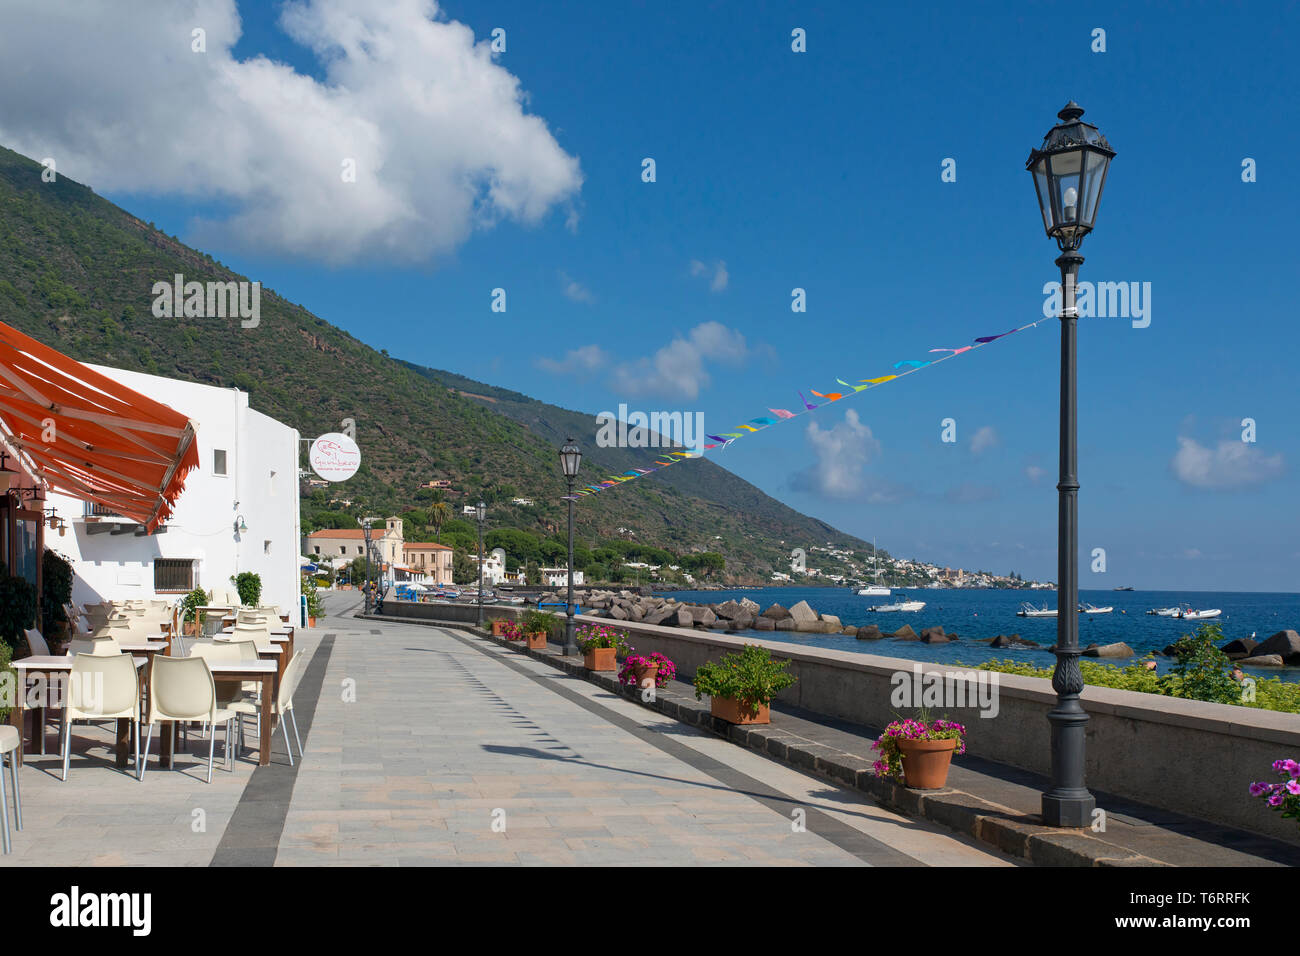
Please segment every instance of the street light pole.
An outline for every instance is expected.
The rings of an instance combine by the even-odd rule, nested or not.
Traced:
[[[1048,714],[1051,738],[1051,787],[1040,800],[1045,825],[1080,828],[1091,824],[1097,802],[1085,784],[1086,726],[1089,718],[1080,700],[1084,685],[1080,669],[1078,581],[1077,342],[1077,275],[1083,260],[1077,249],[1093,227],[1113,150],[1098,128],[1081,120],[1084,110],[1072,101],[1057,114],[1060,122],[1049,131],[1041,147],[1033,151],[1026,166],[1033,176],[1045,229],[1062,253],[1056,260],[1062,284],[1058,520],[1058,589],[1056,661],[1052,682],[1058,703]]]
[[[483,524],[485,516],[485,502],[479,501],[476,511],[478,523],[478,549],[479,563],[477,610],[477,626],[481,628],[483,620],[483,566],[484,562],[483,549]]]
[[[574,655],[578,652],[575,634],[575,609],[573,588],[574,584],[574,486],[581,462],[581,450],[570,436],[560,451],[560,459],[568,490],[568,528],[567,583],[565,638],[563,653],[567,656]]]
[[[366,517],[363,521],[363,529],[365,560],[365,579],[363,583],[363,604],[366,615],[372,612],[372,604],[371,573],[370,569],[371,561],[371,519]]]

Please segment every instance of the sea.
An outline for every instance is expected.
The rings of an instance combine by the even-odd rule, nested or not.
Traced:
[[[717,603],[748,598],[765,610],[776,602],[787,608],[804,599],[816,612],[838,616],[846,626],[874,624],[887,633],[908,625],[918,634],[926,627],[940,626],[960,639],[947,645],[885,639],[877,641],[858,640],[854,636],[747,631],[737,633],[796,645],[948,664],[978,665],[991,660],[1013,660],[1051,668],[1056,657],[1045,649],[1056,642],[1056,618],[1017,618],[1016,613],[1024,602],[1055,608],[1056,591],[993,589],[893,589],[890,598],[858,596],[846,587],[771,587],[722,590],[664,592],[663,596],[690,603]],[[1115,608],[1109,615],[1079,615],[1080,646],[1125,642],[1136,652],[1132,659],[1100,662],[1124,667],[1152,651],[1160,651],[1202,623],[1146,614],[1149,609],[1188,604],[1197,609],[1218,608],[1224,613],[1213,621],[1221,626],[1225,641],[1253,636],[1260,642],[1282,629],[1300,629],[1300,593],[1206,592],[1081,590],[1080,602]],[[977,641],[1010,634],[1037,642],[1042,648],[1026,650],[993,649]],[[869,612],[871,605],[894,603],[904,595],[927,603],[920,612]],[[1259,676],[1300,682],[1300,667],[1243,669]],[[1169,670],[1173,661],[1156,657],[1159,673]]]

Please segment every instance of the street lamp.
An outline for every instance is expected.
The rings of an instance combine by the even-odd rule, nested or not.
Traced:
[[[1115,153],[1098,128],[1081,120],[1084,110],[1071,100],[1058,114],[1060,122],[1048,132],[1041,147],[1032,151],[1026,166],[1032,174],[1046,234],[1056,241],[1062,254],[1055,260],[1062,277],[1060,423],[1058,502],[1058,591],[1056,661],[1052,684],[1057,694],[1056,706],[1048,715],[1051,731],[1051,789],[1042,795],[1042,814],[1045,825],[1063,827],[1090,826],[1096,800],[1085,786],[1084,767],[1087,716],[1079,699],[1084,685],[1079,664],[1078,610],[1077,445],[1077,334],[1076,284],[1079,267],[1084,260],[1077,249],[1094,225],[1109,164]]]
[[[365,578],[363,584],[363,606],[366,614],[370,614],[372,604],[370,581],[371,576],[370,565],[371,539],[371,518],[365,518],[362,522],[364,542],[365,560]]]
[[[478,528],[479,545],[478,549],[479,565],[477,612],[477,626],[482,628],[483,584],[483,567],[484,563],[483,546],[483,525],[486,511],[484,502],[480,501],[477,505],[476,512]]]
[[[572,437],[568,437],[559,454],[562,470],[566,480],[568,491],[568,536],[566,617],[565,638],[563,653],[569,655],[578,653],[574,630],[574,607],[573,584],[574,554],[574,506],[573,493],[575,480],[580,468],[582,455],[579,447]]]

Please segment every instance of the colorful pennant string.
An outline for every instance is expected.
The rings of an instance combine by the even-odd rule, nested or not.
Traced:
[[[746,435],[763,430],[775,424],[796,418],[842,399],[904,377],[925,368],[937,365],[1017,332],[1036,327],[1042,319],[1002,333],[974,338],[972,345],[956,348],[930,348],[929,353],[947,353],[934,360],[903,360],[893,364],[891,368],[907,370],[893,374],[857,380],[864,384],[853,385],[837,377],[836,382],[852,393],[830,392],[824,393],[809,389],[811,395],[826,400],[819,405],[809,403],[800,391],[796,391],[804,410],[798,413],[781,408],[767,408],[775,418],[763,416],[751,419],[746,423],[733,426],[744,431],[704,435],[712,442],[702,447],[707,450],[725,448]],[[654,462],[654,467],[633,469],[596,484],[590,484],[571,495],[563,496],[563,500],[576,499],[594,494],[685,460],[702,457],[701,453],[689,451],[669,451],[661,453],[661,459]]]

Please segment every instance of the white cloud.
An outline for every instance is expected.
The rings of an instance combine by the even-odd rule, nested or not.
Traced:
[[[552,208],[566,208],[573,229],[574,199],[583,181],[578,161],[561,149],[542,118],[525,112],[526,96],[519,82],[463,24],[441,18],[435,0],[304,0],[284,5],[281,26],[291,38],[314,53],[324,74],[321,81],[263,57],[236,60],[230,51],[242,32],[235,0],[156,0],[123,4],[44,0],[6,18],[0,37],[0,142],[34,158],[53,157],[60,172],[102,191],[188,196],[229,210],[220,218],[193,223],[196,239],[334,263],[366,259],[426,261],[452,251],[474,231],[505,219],[537,224]],[[206,29],[206,53],[191,52],[191,30]],[[355,160],[356,182],[343,182],[343,161]]]
[[[852,498],[861,496],[876,501],[893,500],[893,489],[868,485],[862,469],[880,452],[881,446],[869,427],[861,422],[855,409],[847,409],[843,421],[828,429],[823,428],[815,421],[809,422],[805,434],[816,458],[815,464],[793,475],[792,484],[797,490],[810,491],[832,498]]]
[[[727,287],[729,280],[729,274],[727,270],[725,261],[719,260],[710,265],[698,260],[692,260],[690,268],[692,276],[701,277],[709,277],[711,291],[718,292],[722,291]]]
[[[664,394],[680,399],[694,399],[711,380],[706,366],[711,362],[739,365],[750,357],[751,352],[742,333],[711,320],[696,326],[685,337],[677,336],[651,356],[617,366],[612,373],[612,386],[627,394]]]
[[[1178,439],[1179,447],[1169,464],[1177,480],[1196,488],[1214,490],[1226,490],[1267,482],[1280,476],[1285,469],[1282,454],[1266,455],[1254,444],[1234,439],[1221,440],[1213,450],[1190,438],[1181,435]]]
[[[1033,483],[1038,484],[1046,474],[1046,470],[1039,466],[1031,464],[1025,467],[1024,472],[1025,476]]]
[[[595,302],[594,295],[584,286],[561,271],[560,276],[565,296],[573,301],[587,304]]]
[[[1000,439],[996,430],[991,426],[983,426],[974,433],[970,442],[970,450],[973,455],[980,455],[985,451],[1000,444]]]
[[[571,350],[560,360],[543,357],[536,360],[536,365],[546,371],[559,374],[567,374],[580,371],[592,371],[610,363],[610,356],[597,345],[592,344]]]

